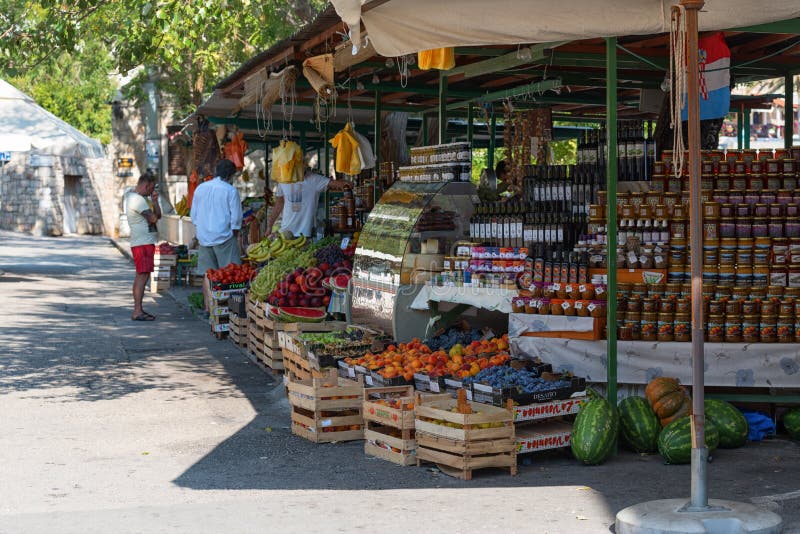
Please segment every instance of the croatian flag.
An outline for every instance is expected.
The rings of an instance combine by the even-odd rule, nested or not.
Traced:
[[[728,113],[730,106],[730,76],[731,54],[721,32],[702,38],[698,40],[699,56],[699,92],[700,98],[699,107],[701,120],[715,119],[723,117]],[[682,111],[682,120],[687,120],[687,111],[685,106]]]

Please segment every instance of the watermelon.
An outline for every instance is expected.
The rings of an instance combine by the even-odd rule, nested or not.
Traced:
[[[612,453],[619,426],[618,417],[615,410],[607,400],[598,396],[594,396],[581,409],[576,418],[571,439],[571,448],[574,456],[585,464],[592,465],[597,465],[605,462]]]
[[[636,452],[643,453],[657,452],[657,441],[661,426],[657,417],[645,398],[637,396],[632,396],[624,399],[618,405],[620,433],[623,442]]]
[[[719,432],[719,448],[737,448],[743,446],[746,442],[749,431],[748,425],[746,420],[742,413],[730,403],[721,400],[713,399],[706,399],[704,402],[706,421],[711,421]]]
[[[331,277],[331,285],[335,290],[340,291],[347,291],[350,279],[349,275],[342,274]]]
[[[321,308],[299,307],[279,307],[281,308],[276,308],[281,319],[285,322],[297,322],[316,323],[324,321],[327,315],[326,311]]]
[[[658,437],[658,450],[667,463],[672,464],[683,464],[691,462],[691,418],[687,416],[676,420],[664,427]],[[710,452],[717,448],[719,441],[719,433],[713,423],[707,419],[705,429],[705,443]]]
[[[783,419],[783,424],[792,439],[800,440],[800,408],[793,408],[785,413]]]

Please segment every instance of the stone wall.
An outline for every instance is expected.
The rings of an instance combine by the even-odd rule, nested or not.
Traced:
[[[82,234],[103,234],[112,222],[112,213],[107,199],[102,198],[113,178],[107,161],[103,159],[88,159],[42,155],[31,153],[13,153],[11,162],[7,163],[0,174],[0,228],[36,235],[60,236],[64,233],[65,201],[65,176],[74,177],[76,187],[74,200],[76,231]]]

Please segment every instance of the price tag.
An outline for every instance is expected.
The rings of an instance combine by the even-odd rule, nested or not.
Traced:
[[[568,302],[566,301],[561,304],[562,309],[566,310],[570,308],[571,306],[572,305]]]
[[[604,292],[605,294],[605,288],[602,286],[597,286],[596,288],[595,286],[595,291],[596,295],[602,295]]]
[[[582,309],[583,308],[583,304],[581,301],[577,301],[574,307],[578,310]]]
[[[596,307],[596,305],[592,303],[587,306],[587,310],[588,308],[589,312],[592,312]]]
[[[438,380],[433,380],[429,382],[430,391],[433,392],[438,393],[440,392],[440,388]]]
[[[467,400],[472,401],[473,399],[473,395],[471,390],[467,389],[466,392],[466,396]]]
[[[567,285],[565,289],[565,292],[568,293],[572,293],[573,291],[573,286],[571,285]]]
[[[349,378],[355,378],[355,369],[352,367],[348,367],[347,370],[347,374]]]
[[[662,256],[659,255],[654,257],[654,261],[656,264],[660,264],[663,263],[664,260]]]
[[[349,245],[350,241],[350,237],[344,237],[341,243],[341,248],[342,250],[346,249]]]
[[[327,427],[332,426],[332,420],[330,419],[325,419],[321,421],[320,426],[324,428]]]
[[[370,375],[364,375],[364,380],[367,385],[371,386],[374,384],[373,379],[374,378]]]
[[[583,284],[582,283],[579,287],[579,292],[583,292],[586,291],[586,286]]]
[[[551,287],[552,287],[552,290],[557,291],[559,291],[561,288],[561,284],[559,283],[553,283]]]

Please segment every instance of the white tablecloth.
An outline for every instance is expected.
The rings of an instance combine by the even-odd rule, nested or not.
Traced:
[[[783,344],[773,343],[736,344],[730,343],[705,343],[705,384],[710,386],[800,388],[800,343]],[[656,376],[676,376],[684,384],[691,384],[691,343],[668,342],[620,341],[617,346],[618,383],[635,384],[644,384]],[[591,382],[606,382],[607,372],[606,341],[586,341],[551,338],[525,337],[512,337],[511,342],[512,352],[521,357],[538,357],[545,362],[551,363],[556,370],[569,370]]]
[[[411,304],[411,309],[426,310],[430,308],[428,301],[467,304],[479,308],[506,313],[511,313],[511,300],[519,293],[515,290],[494,288],[462,287],[443,287],[426,285],[420,291]]]

